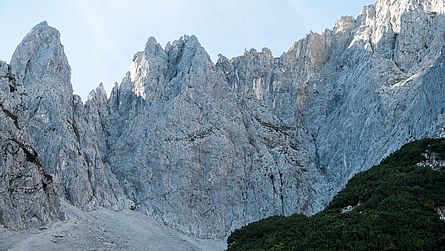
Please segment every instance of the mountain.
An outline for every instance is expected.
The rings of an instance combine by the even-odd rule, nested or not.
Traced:
[[[45,170],[35,148],[30,145],[30,138],[26,127],[27,123],[26,109],[25,108],[28,98],[23,88],[19,83],[15,74],[11,72],[11,68],[4,62],[0,61],[0,157],[0,226],[6,226],[13,229],[20,230],[30,228],[34,228],[60,220],[64,220],[64,215],[60,208],[60,201],[53,189],[54,183],[54,177]]]
[[[381,250],[443,250],[445,246],[445,219],[444,215],[445,207],[445,139],[436,140],[426,139],[407,144],[397,151],[369,170],[356,175],[350,180],[345,188],[335,196],[331,203],[321,212],[309,217],[300,214],[296,214],[289,217],[280,217],[276,216],[251,224],[236,231],[228,238],[229,250]]]
[[[30,98],[27,104],[27,125],[33,145],[37,150],[47,172],[56,176],[55,189],[56,193],[66,199],[75,206],[86,208],[93,208],[97,204],[110,207],[114,206],[118,208],[125,200],[123,192],[109,167],[102,161],[106,138],[102,125],[107,122],[101,116],[101,112],[106,112],[106,106],[100,102],[106,100],[105,94],[99,87],[88,101],[83,104],[79,96],[73,94],[73,89],[70,81],[71,70],[61,44],[59,31],[42,22],[34,27],[26,36],[17,48],[12,57],[10,65],[15,72],[25,91]],[[93,109],[89,108],[94,105]]]
[[[223,239],[233,230],[248,223],[273,215],[290,215],[297,212],[309,215],[321,211],[354,174],[369,168],[407,142],[420,138],[444,136],[445,115],[445,49],[444,44],[445,8],[442,0],[378,0],[375,5],[366,6],[359,18],[342,17],[333,28],[320,34],[312,33],[297,42],[279,58],[273,57],[269,49],[245,51],[244,55],[229,60],[223,56],[214,64],[195,36],[185,36],[163,47],[150,37],[142,51],[135,54],[131,68],[120,84],[116,84],[108,98],[102,85],[92,91],[84,103],[73,91],[70,76],[70,68],[61,43],[59,32],[44,22],[37,24],[18,46],[7,67],[15,77],[2,77],[15,81],[26,92],[22,111],[12,112],[22,124],[25,148],[34,150],[41,167],[41,175],[48,174],[51,178],[50,201],[60,198],[83,210],[92,210],[103,207],[115,210],[127,208],[141,212],[181,232],[203,238]],[[43,224],[58,219],[56,211],[61,209],[55,201],[52,212],[42,211]],[[14,217],[8,206],[0,209],[0,216]],[[9,170],[14,165],[1,162],[0,171]],[[4,102],[17,102],[17,98],[7,95]],[[23,161],[15,159],[17,168],[23,166]],[[7,227],[15,227],[12,223],[1,221]],[[25,205],[23,210],[28,211],[31,205]],[[22,221],[30,220],[27,214]]]

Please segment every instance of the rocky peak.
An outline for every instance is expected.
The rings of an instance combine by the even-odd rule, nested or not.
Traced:
[[[374,6],[368,7],[375,10],[368,13],[375,14],[375,16],[381,24],[387,24],[391,26],[393,31],[397,33],[401,31],[401,27],[403,20],[403,15],[410,12],[421,12],[425,13],[429,15],[434,15],[441,14],[445,13],[445,5],[444,1],[440,0],[378,0]]]
[[[36,94],[36,96],[49,92],[55,91],[64,94],[72,95],[73,91],[70,81],[71,73],[71,69],[68,63],[60,38],[60,34],[55,28],[51,27],[45,21],[36,25],[25,37],[14,52],[11,61],[11,66],[16,73],[18,77],[23,83],[29,94]]]
[[[74,95],[70,79],[70,68],[60,38],[60,34],[56,29],[49,26],[46,22],[42,22],[33,28],[18,46],[11,60],[12,69],[16,71],[29,99],[25,104],[28,115],[27,125],[29,129],[30,141],[41,159],[44,171],[54,176],[54,190],[60,197],[64,198],[74,205],[86,209],[91,209],[99,205],[110,207],[120,207],[123,198],[118,194],[122,192],[108,166],[103,162],[102,149],[105,149],[105,128],[107,124],[109,111],[107,97],[103,86],[99,86],[90,96],[85,105],[81,101],[80,96]]]
[[[350,46],[359,45],[366,48],[370,52],[392,61],[399,69],[402,75],[411,76],[430,66],[432,62],[436,60],[442,46],[443,42],[439,31],[445,27],[445,23],[443,15],[445,11],[443,0],[420,0],[416,1],[412,0],[378,0],[376,4],[365,7],[359,19],[361,23]]]
[[[185,35],[178,40],[167,44],[164,50],[154,37],[150,37],[147,41],[145,48],[143,52],[139,52],[134,56],[130,71],[124,79],[121,86],[126,89],[131,89],[135,95],[144,99],[150,104],[154,102],[164,102],[179,94],[184,83],[187,75],[203,75],[214,66],[210,58],[195,36],[189,36]]]
[[[187,74],[192,73],[196,73],[213,65],[210,57],[194,35],[189,36],[185,35],[178,40],[167,44],[165,50],[168,55],[170,67],[174,67],[179,70],[183,70]],[[174,75],[170,77],[175,77],[175,73]]]
[[[94,90],[91,91],[88,96],[86,102],[87,103],[93,100],[95,100],[98,102],[102,103],[106,103],[107,101],[107,94],[105,89],[103,83],[100,83],[98,87]]]
[[[160,54],[163,49],[162,47],[157,41],[154,37],[149,37],[147,40],[144,51],[145,54],[150,57],[151,56],[155,56]]]
[[[228,58],[221,54],[218,54],[218,59],[216,65],[219,68],[224,68],[229,67],[230,69],[231,65],[230,62]]]
[[[354,17],[350,16],[343,16],[335,23],[333,31],[336,33],[343,32],[347,33],[351,32],[354,27],[355,21]]]
[[[129,76],[129,81],[126,82],[131,83],[131,87],[133,92],[138,96],[145,98],[151,99],[154,93],[157,86],[157,81],[164,81],[164,72],[166,67],[167,61],[167,56],[162,47],[156,40],[154,37],[150,37],[147,41],[144,51],[136,53],[133,59]],[[153,78],[157,75],[157,79]]]
[[[71,83],[71,70],[60,39],[60,34],[55,28],[51,27],[44,21],[38,24],[29,32],[18,46],[13,55],[11,61],[11,69],[17,73],[19,80],[28,96],[29,100],[26,105],[28,109],[30,119],[29,123],[37,128],[41,128],[46,133],[57,130],[63,135],[72,125],[65,125],[72,122],[73,106],[73,89]],[[34,131],[30,132],[37,144],[48,144],[43,140],[52,135],[46,135],[38,130]],[[52,169],[56,167],[53,157],[51,165],[48,161],[45,166]],[[45,156],[42,160],[45,162]]]
[[[51,27],[45,21],[38,24],[29,32],[18,46],[13,55],[11,61],[11,70],[16,72],[19,80],[28,96],[29,100],[26,105],[29,118],[30,118],[29,125],[39,129],[31,130],[30,133],[37,144],[47,144],[44,140],[53,136],[47,133],[57,131],[63,135],[70,130],[71,125],[65,125],[72,122],[73,106],[73,89],[70,81],[71,75],[71,70],[60,39],[60,34],[55,28]],[[54,158],[48,156],[52,163],[45,163],[47,168],[54,169],[56,165]],[[47,161],[43,155],[43,162]]]
[[[38,24],[29,32],[18,46],[13,55],[11,61],[11,69],[17,73],[18,78],[29,98],[27,104],[30,119],[29,123],[37,128],[41,128],[46,132],[57,130],[63,134],[65,130],[69,130],[70,125],[66,125],[67,121],[72,121],[73,91],[70,80],[71,76],[71,70],[60,39],[60,34],[55,28],[51,27],[44,21]],[[42,132],[34,131],[30,131],[31,135],[35,136],[36,143],[40,141],[45,137]],[[54,164],[44,166],[55,168]],[[39,142],[45,145],[46,142]]]
[[[265,48],[262,48],[261,52],[259,52],[255,49],[253,48],[249,50],[245,50],[243,56],[250,59],[255,59],[264,61],[269,60],[269,61],[274,59],[271,51],[269,48],[263,47]]]

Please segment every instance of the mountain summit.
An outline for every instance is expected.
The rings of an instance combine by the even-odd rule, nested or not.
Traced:
[[[444,45],[445,9],[443,0],[378,0],[375,5],[366,6],[358,18],[342,17],[331,30],[327,29],[321,34],[311,33],[297,42],[280,57],[274,58],[268,49],[246,51],[244,55],[230,59],[221,56],[215,65],[195,36],[185,36],[163,47],[150,37],[143,51],[136,53],[131,68],[120,84],[116,84],[108,99],[102,87],[93,90],[84,104],[72,90],[69,67],[58,32],[43,22],[34,27],[18,47],[8,67],[5,63],[1,78],[5,86],[13,82],[23,87],[23,112],[3,112],[4,117],[17,118],[24,131],[26,144],[34,149],[42,167],[40,175],[46,174],[52,177],[51,190],[57,197],[87,211],[102,207],[118,210],[127,208],[141,212],[183,233],[204,238],[223,239],[233,230],[243,225],[272,215],[313,214],[322,210],[356,173],[368,169],[409,141],[425,137],[445,137],[445,49]],[[15,212],[0,208],[0,224],[14,228],[18,226],[4,220]],[[23,164],[23,156],[8,162],[0,162],[0,171]],[[49,219],[58,219],[58,210],[40,211]],[[14,98],[6,95],[3,104]]]

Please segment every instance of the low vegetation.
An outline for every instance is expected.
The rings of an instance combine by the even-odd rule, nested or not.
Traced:
[[[445,250],[445,221],[441,220],[438,213],[438,208],[445,206],[445,171],[441,168],[433,168],[427,165],[418,165],[432,156],[445,160],[445,139],[424,139],[407,144],[397,151],[369,170],[355,175],[346,186],[323,211],[310,217],[298,214],[287,217],[271,217],[248,225],[234,232],[228,239],[228,249],[233,251],[238,250],[415,250]]]

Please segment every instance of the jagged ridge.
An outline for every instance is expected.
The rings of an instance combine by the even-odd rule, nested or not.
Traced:
[[[56,193],[78,207],[89,209],[101,206],[117,209],[131,207],[186,233],[208,238],[223,238],[232,230],[247,223],[272,215],[289,215],[296,212],[310,214],[320,211],[356,172],[367,169],[403,144],[415,138],[442,136],[444,126],[444,7],[441,1],[378,1],[375,5],[366,7],[358,18],[342,17],[332,29],[319,34],[312,33],[294,44],[289,51],[275,59],[267,48],[260,52],[249,50],[244,55],[230,60],[222,56],[215,65],[194,36],[186,36],[162,48],[153,37],[148,40],[144,51],[136,54],[130,71],[120,84],[114,87],[108,99],[102,86],[92,92],[85,104],[73,93],[70,81],[70,69],[57,31],[44,23],[37,25],[25,38],[14,54],[10,64],[30,97],[26,105],[29,118],[26,123],[31,139],[29,144],[35,148],[46,172],[53,175]]]

